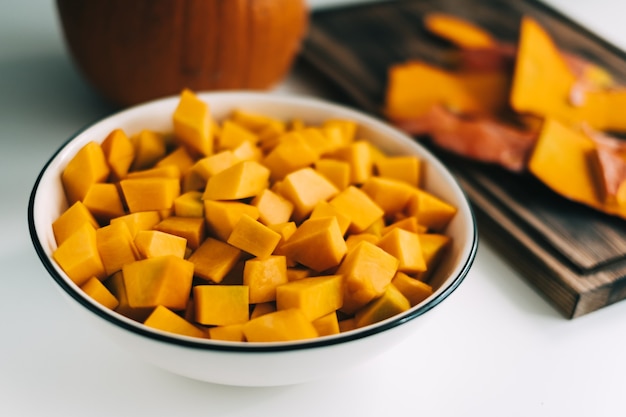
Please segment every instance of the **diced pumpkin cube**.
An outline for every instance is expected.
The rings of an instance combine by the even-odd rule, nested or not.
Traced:
[[[92,184],[105,182],[109,176],[110,170],[103,151],[100,145],[95,142],[89,142],[80,149],[64,169],[61,176],[63,186],[69,205],[73,205],[77,201],[82,201]]]
[[[333,312],[312,321],[313,325],[317,331],[319,337],[331,335],[340,333],[340,330],[338,318],[336,312]]]
[[[388,253],[392,255],[399,260],[398,270],[407,273],[413,273],[422,272],[427,269],[426,263],[422,253],[420,241],[418,234],[398,228],[394,228],[380,239],[377,245]]]
[[[349,186],[328,202],[340,213],[351,219],[351,224],[348,230],[352,233],[361,233],[377,221],[382,219],[384,215],[384,211],[362,190],[354,186]]]
[[[326,201],[336,195],[339,191],[331,182],[311,168],[307,167],[290,173],[284,179],[280,188],[280,194],[282,195],[294,204],[294,209],[293,216],[296,221],[301,221],[310,214],[315,206],[321,201]]]
[[[213,122],[208,104],[197,97],[192,91],[185,89],[181,94],[179,102],[174,112],[173,117],[174,134],[178,142],[186,146],[191,150],[202,155],[207,156],[213,153]]]
[[[347,237],[346,241],[347,251],[351,251],[355,247],[362,241],[367,241],[375,245],[377,245],[380,239],[380,236],[376,234],[363,232],[364,233],[351,234]]]
[[[398,272],[392,281],[392,285],[398,289],[406,298],[410,303],[411,306],[415,306],[433,294],[433,288],[428,284],[418,279],[412,277],[402,272]]]
[[[100,279],[104,279],[107,275],[100,255],[98,251],[96,240],[96,230],[90,223],[84,223],[67,238],[58,247],[52,254],[55,261],[74,283],[80,286],[89,279],[94,276]]]
[[[276,288],[276,303],[278,310],[284,310],[292,308],[300,309],[309,320],[314,320],[338,310],[343,305],[343,287],[342,282],[344,278],[340,275],[326,275],[324,276],[318,276],[290,282]]]
[[[414,194],[415,188],[402,181],[389,178],[377,177],[371,177],[362,185],[361,190],[365,192],[385,213],[388,218],[403,211]]]
[[[180,146],[165,156],[156,163],[154,167],[159,168],[169,166],[173,166],[177,167],[180,173],[180,176],[184,175],[195,163],[194,156],[189,152],[187,148],[183,146]]]
[[[300,310],[296,309],[289,309],[287,310],[279,310],[275,312],[263,315],[247,322],[243,327],[244,334],[248,342],[274,342],[298,340],[314,338],[318,336],[316,329]]]
[[[137,321],[142,322],[147,318],[152,311],[154,307],[148,307],[134,308],[129,305],[127,293],[124,283],[122,270],[112,275],[102,282],[110,292],[115,296],[119,303],[115,310],[119,314]]]
[[[339,149],[333,154],[333,157],[344,161],[349,164],[351,172],[350,184],[362,184],[372,176],[373,172],[373,164],[371,150],[369,143],[365,141],[356,141],[347,146]]]
[[[357,328],[373,324],[386,319],[410,309],[411,305],[405,296],[396,288],[392,285],[389,285],[381,296],[360,310],[355,315],[355,320]]]
[[[52,224],[53,231],[57,245],[59,245],[65,241],[68,237],[85,223],[90,224],[95,229],[100,227],[97,221],[92,214],[81,201],[77,201],[62,213]]]
[[[351,223],[350,219],[326,201],[321,201],[315,205],[315,206],[308,219],[313,219],[317,218],[324,217],[334,216],[337,220],[338,225],[342,235],[345,235]]]
[[[396,221],[386,226],[382,229],[381,234],[383,235],[395,228],[399,228],[415,233],[424,233],[427,231],[427,227],[419,224],[415,216],[409,216]]]
[[[277,310],[275,302],[271,301],[272,302],[264,302],[255,304],[250,314],[250,319],[253,319],[269,313],[273,312]]]
[[[204,218],[204,204],[202,198],[202,191],[189,191],[182,194],[175,199],[173,204],[175,216],[182,217],[193,217]]]
[[[131,171],[145,170],[152,167],[161,159],[166,155],[166,148],[164,136],[156,132],[146,129],[144,129],[129,138],[134,148],[135,156],[131,167]]]
[[[210,177],[234,165],[237,161],[231,150],[225,150],[200,159],[196,161],[183,177],[183,191],[190,191],[205,190],[207,182]]]
[[[290,222],[280,223],[268,225],[270,229],[280,234],[281,238],[274,251],[274,255],[284,255],[282,247],[285,243],[293,234],[297,229],[296,223],[291,221]]]
[[[323,155],[328,154],[338,149],[340,147],[328,139],[320,128],[314,127],[308,127],[303,129],[298,132],[304,139],[304,140],[315,153],[319,157]]]
[[[260,162],[263,158],[263,154],[262,150],[252,143],[247,141],[245,141],[240,144],[232,149],[232,152],[236,162],[247,161],[251,161]]]
[[[142,211],[157,211],[170,209],[173,205],[174,199],[180,195],[180,181],[176,179],[154,178],[140,178],[138,179],[127,179],[120,181],[121,190],[129,210],[132,213]]]
[[[443,253],[451,242],[451,238],[447,235],[431,233],[425,234],[421,233],[418,234],[420,242],[421,250],[428,268],[429,269],[434,269],[439,262]]]
[[[255,196],[268,186],[269,172],[267,168],[255,161],[242,161],[220,172],[209,178],[204,192],[203,199],[214,200],[237,200]]]
[[[339,191],[349,187],[351,180],[351,170],[350,166],[347,162],[339,160],[327,158],[323,158],[316,161],[314,165],[316,171],[325,177],[335,185]]]
[[[442,231],[452,219],[458,210],[455,207],[432,194],[426,191],[419,189],[415,189],[414,193],[407,206],[407,211],[409,216],[415,216],[419,224],[425,226],[430,230],[435,231]]]
[[[282,135],[286,133],[287,127],[285,123],[277,120],[273,120],[265,126],[259,130],[257,132],[259,139],[258,147],[265,152],[269,152],[279,143],[279,139]]]
[[[210,234],[224,241],[228,240],[235,226],[239,221],[242,215],[245,214],[255,220],[259,218],[260,213],[257,207],[240,202],[232,201],[222,201],[204,200],[204,208],[205,218]]]
[[[270,256],[262,259],[256,258],[250,259],[245,262],[243,277],[243,284],[249,287],[249,291],[250,303],[254,304],[275,301],[277,287],[288,282],[286,261],[285,256]]]
[[[217,283],[221,283],[224,278],[235,266],[239,260],[242,251],[226,243],[208,236],[204,241],[191,255],[188,260],[194,264],[195,274],[197,277]]]
[[[259,211],[259,216],[258,220],[262,223],[266,225],[285,223],[289,221],[294,209],[294,205],[287,199],[269,189],[265,189],[251,201],[251,205],[257,207]]]
[[[316,271],[320,272],[336,266],[340,263],[347,251],[347,247],[335,216],[330,217],[322,217],[314,219],[308,219],[301,224],[294,233],[281,247],[281,251],[290,259]]]
[[[246,323],[249,318],[249,290],[247,286],[235,285],[196,285],[193,290],[193,294],[196,310],[196,321],[201,324],[206,325],[210,325],[223,326]]]
[[[182,174],[179,167],[175,165],[166,165],[164,166],[154,167],[131,172],[128,173],[125,179],[129,180],[130,179],[153,178],[169,178],[178,180],[181,178]]]
[[[184,310],[188,302],[194,271],[194,265],[186,260],[172,255],[139,260],[123,266],[123,278],[128,300],[129,306],[134,308],[151,307],[162,305],[173,310]]]
[[[155,230],[175,235],[186,239],[188,246],[192,249],[197,249],[204,240],[206,236],[206,228],[204,219],[196,217],[187,217],[171,216],[164,219],[156,225],[154,227]]]
[[[353,314],[368,303],[383,294],[397,272],[399,262],[396,258],[377,246],[367,241],[362,241],[350,251],[342,262],[336,273],[344,276],[344,301],[341,311],[349,314]]]
[[[419,158],[415,156],[393,156],[389,157],[381,158],[376,161],[375,166],[378,176],[385,178],[389,178],[402,181],[414,187],[419,187],[421,184],[421,162]]]
[[[168,255],[178,256],[176,257],[184,258],[187,245],[186,239],[169,233],[165,233],[157,230],[142,230],[137,232],[136,236],[134,238],[134,244],[139,254],[144,258],[149,258]]]
[[[114,129],[105,139],[101,145],[106,160],[111,170],[111,176],[114,181],[118,181],[125,177],[129,170],[133,162],[135,155],[135,150],[132,143],[126,134],[122,129]]]
[[[116,185],[112,183],[96,183],[90,187],[85,196],[83,202],[85,206],[98,220],[104,224],[108,223],[112,219],[126,214],[120,194]]]
[[[134,240],[125,222],[117,222],[96,230],[96,243],[107,275],[111,275],[116,272],[122,269],[124,265],[135,261],[139,258],[139,254],[135,245]]]
[[[161,221],[161,217],[158,211],[144,211],[140,212],[132,213],[112,219],[110,223],[125,222],[134,239],[139,230],[150,230]]]
[[[233,324],[231,325],[210,327],[207,331],[209,335],[210,339],[217,340],[239,342],[244,342],[245,338],[243,332],[243,324]]]
[[[352,120],[344,119],[328,119],[323,122],[323,128],[330,128],[337,127],[341,133],[342,141],[345,145],[349,144],[355,140],[357,129],[357,123]]]
[[[93,277],[81,285],[81,289],[89,296],[94,300],[100,304],[112,310],[114,310],[119,305],[119,301],[117,299],[105,286],[99,278]]]
[[[244,213],[234,227],[232,232],[227,241],[231,245],[255,256],[259,258],[265,258],[271,255],[281,239],[281,235]]]
[[[270,178],[274,181],[283,179],[287,175],[302,168],[312,165],[320,156],[311,147],[300,133],[296,131],[291,131],[280,137],[280,141],[263,160],[263,164],[268,167],[271,172]]]
[[[204,335],[204,331],[197,327],[179,315],[164,306],[158,305],[144,322],[145,325],[151,328],[173,333],[185,336],[202,338]]]
[[[220,150],[231,149],[235,148],[245,141],[255,144],[257,143],[259,139],[257,135],[245,127],[232,120],[227,119],[223,121],[217,143]]]
[[[279,120],[271,117],[264,114],[256,113],[248,111],[241,109],[235,109],[230,116],[230,119],[249,130],[257,133],[265,128],[269,125],[276,123],[283,123]]]

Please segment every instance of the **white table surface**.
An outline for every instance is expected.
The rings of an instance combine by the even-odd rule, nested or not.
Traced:
[[[626,389],[626,301],[574,320],[566,320],[482,241],[473,270],[451,298],[430,313],[436,317],[404,343],[360,367],[335,378],[295,386],[271,388],[241,388],[212,385],[181,378],[136,360],[116,345],[87,328],[72,313],[39,262],[30,241],[26,221],[27,200],[37,174],[52,153],[77,129],[110,111],[78,76],[65,51],[52,0],[0,0],[0,187],[2,193],[0,223],[0,416],[258,416],[410,416],[626,416],[624,393]],[[549,0],[619,46],[626,47],[626,30],[622,24],[626,5],[610,0]],[[278,93],[320,94],[322,90],[306,76],[295,76],[278,88]],[[318,0],[313,6],[328,6],[335,2]]]

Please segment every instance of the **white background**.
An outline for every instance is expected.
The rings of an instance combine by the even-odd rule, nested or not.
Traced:
[[[30,243],[26,222],[26,210],[29,193],[38,173],[51,154],[80,127],[110,112],[77,74],[64,49],[52,0],[0,0],[0,267],[0,416],[261,416],[374,416],[378,415],[471,416],[626,416],[624,396],[626,389],[626,306],[624,302],[572,321],[565,319],[482,241],[473,270],[449,300],[432,311],[432,320],[402,345],[352,371],[329,380],[279,388],[240,388],[211,385],[181,378],[138,361],[116,345],[81,325],[47,276]],[[626,31],[623,24],[626,6],[616,0],[550,0],[570,15],[623,48],[626,44]],[[306,77],[294,77],[278,89],[282,92],[319,93]],[[313,6],[332,6],[335,1],[310,0]]]

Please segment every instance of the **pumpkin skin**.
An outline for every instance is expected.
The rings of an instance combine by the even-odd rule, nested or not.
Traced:
[[[292,66],[308,27],[309,11],[305,0],[57,0],[57,9],[67,46],[77,66],[88,81],[107,99],[118,105],[127,106],[164,96],[180,93],[184,87],[194,90],[269,89],[283,79]]]

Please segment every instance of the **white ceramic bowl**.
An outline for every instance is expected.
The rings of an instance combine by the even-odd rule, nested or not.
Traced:
[[[446,299],[460,284],[472,265],[477,249],[477,232],[474,217],[467,199],[453,176],[431,153],[406,135],[374,118],[348,108],[315,99],[262,93],[239,92],[199,93],[199,97],[208,102],[215,117],[219,119],[237,107],[284,119],[297,118],[313,123],[332,118],[346,118],[356,121],[360,127],[359,138],[366,138],[390,154],[411,154],[419,156],[425,164],[425,188],[458,208],[458,212],[446,230],[453,243],[448,255],[437,271],[436,291],[428,299],[404,313],[373,325],[341,334],[305,341],[255,344],[217,341],[191,338],[154,330],[103,307],[85,295],[52,260],[51,255],[56,246],[51,224],[67,206],[60,179],[63,168],[78,150],[89,141],[102,141],[111,130],[122,127],[129,135],[145,128],[161,131],[172,131],[172,114],[179,100],[178,96],[154,101],[119,112],[80,131],[56,152],[42,170],[33,188],[29,204],[28,219],[32,240],[39,257],[62,293],[73,307],[76,314],[84,317],[87,325],[97,328],[120,345],[135,353],[138,358],[175,373],[199,380],[222,384],[248,386],[268,386],[293,384],[327,377],[364,362],[398,343],[429,318],[428,312]]]

